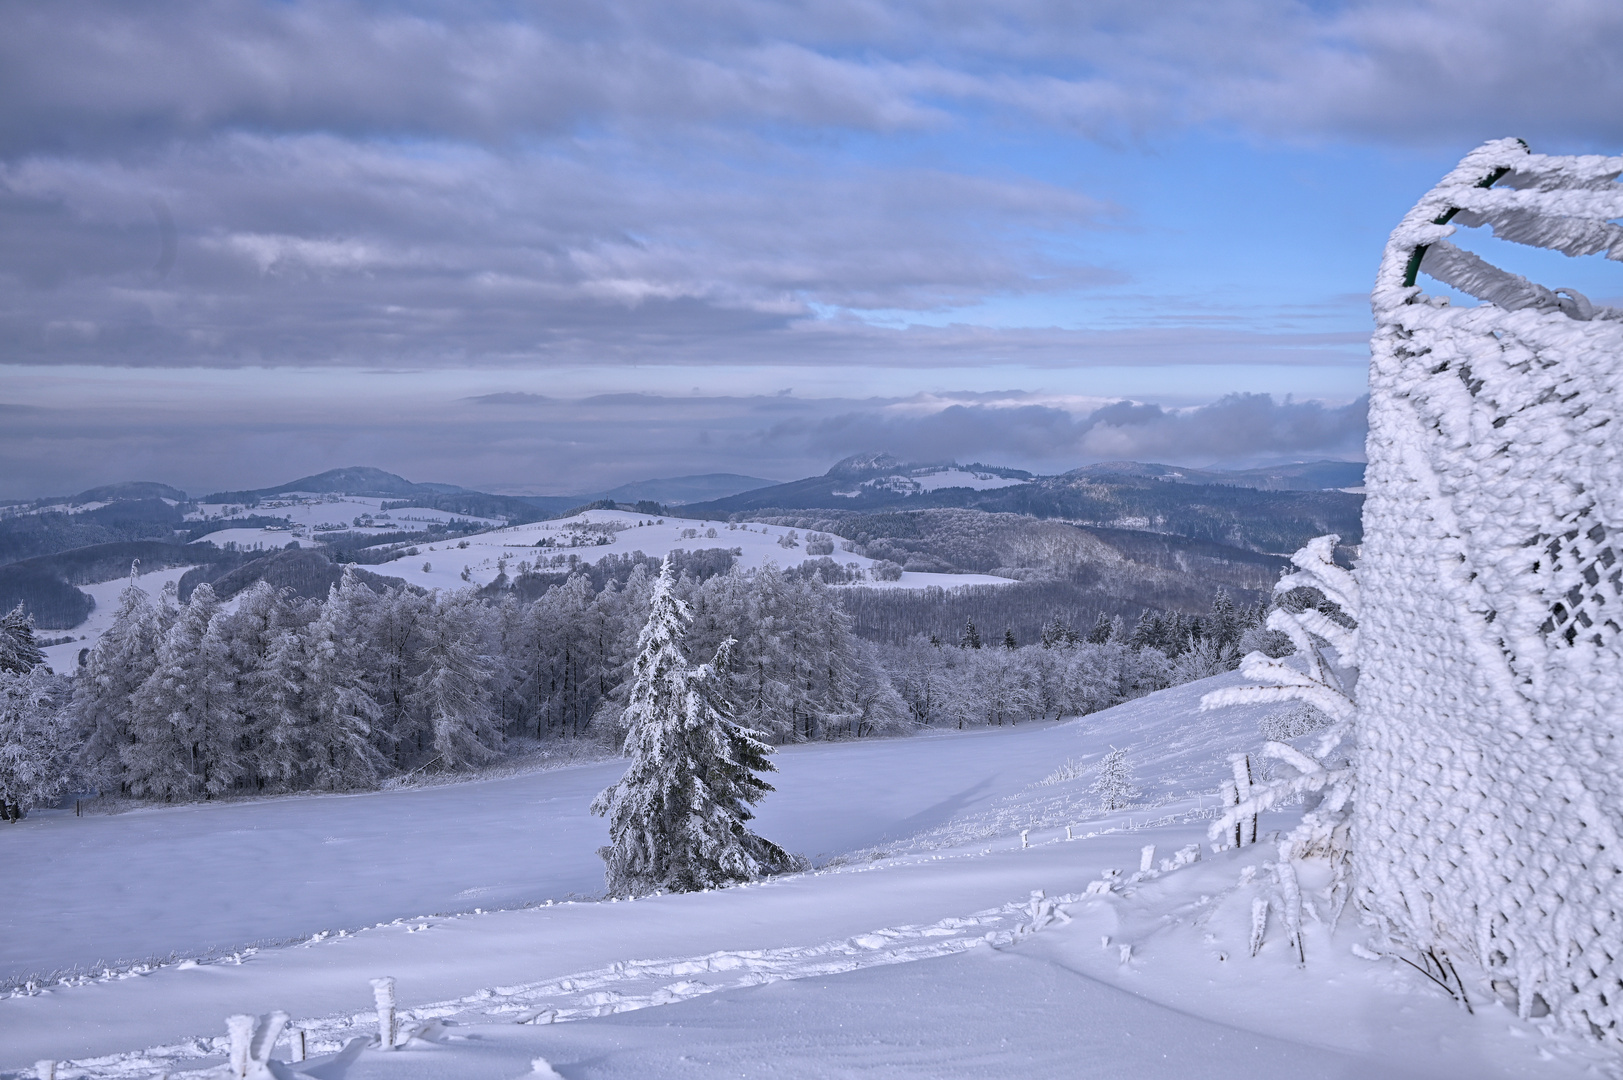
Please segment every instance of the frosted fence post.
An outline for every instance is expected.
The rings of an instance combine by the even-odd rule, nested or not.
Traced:
[[[378,1017],[380,1049],[384,1051],[390,1051],[394,1049],[397,1036],[395,987],[395,981],[391,976],[370,980]]]
[[[35,1072],[37,1080],[55,1080],[56,1064],[55,1060],[39,1060],[35,1066]]]
[[[1026,849],[1029,845],[1028,840],[1029,830],[1022,830],[1020,834],[1021,840],[1021,845],[1022,849]]]
[[[293,1029],[289,1036],[291,1061],[301,1062],[307,1059],[307,1039],[306,1032],[301,1029]]]
[[[1232,805],[1237,806],[1252,797],[1255,785],[1253,779],[1249,754],[1234,757],[1232,764],[1236,798]],[[1236,822],[1236,846],[1243,846],[1256,843],[1258,826],[1257,815],[1251,814],[1249,839],[1245,839],[1243,822]]]
[[[257,1021],[255,1016],[247,1014],[229,1015],[226,1020],[229,1044],[228,1056],[230,1075],[240,1079],[247,1075],[251,1040]]]
[[[1066,837],[1067,841],[1073,840],[1074,838],[1072,830],[1072,826],[1068,825],[1066,827]]]
[[[1221,807],[1233,807],[1238,805],[1240,800],[1237,786],[1231,779],[1221,782],[1219,795]],[[1233,842],[1236,847],[1242,846],[1242,836],[1240,826],[1236,823],[1233,830]]]
[[[1145,845],[1141,850],[1140,872],[1147,872],[1152,869],[1155,851],[1155,845]]]

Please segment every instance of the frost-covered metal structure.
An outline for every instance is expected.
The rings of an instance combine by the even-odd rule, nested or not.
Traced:
[[[1477,959],[1527,1016],[1548,1008],[1569,1025],[1623,1032],[1623,636],[1623,426],[1617,421],[1623,385],[1623,311],[1598,307],[1573,290],[1547,287],[1496,267],[1448,240],[1460,225],[1489,227],[1498,239],[1622,261],[1623,158],[1537,156],[1516,139],[1478,147],[1415,206],[1389,238],[1374,291],[1368,487],[1358,579],[1362,592],[1356,727],[1359,746],[1354,821],[1354,879],[1363,905],[1412,947]],[[1473,307],[1426,294],[1416,282],[1423,273],[1479,300]]]

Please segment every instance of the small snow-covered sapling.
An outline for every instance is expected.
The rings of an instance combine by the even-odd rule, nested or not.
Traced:
[[[1152,844],[1146,845],[1141,849],[1140,872],[1145,874],[1152,869],[1156,847]]]

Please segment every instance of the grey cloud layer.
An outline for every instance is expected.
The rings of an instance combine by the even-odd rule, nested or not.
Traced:
[[[1130,131],[1147,125],[1224,119],[1246,127],[1320,134],[1337,129],[1387,138],[1503,128],[1615,139],[1623,125],[1614,107],[1623,75],[1610,60],[1623,42],[1623,10],[1605,0],[1375,0],[1328,4],[1283,0],[1181,0],[1151,5],[1119,0],[1086,3],[846,0],[804,4],[734,0],[698,5],[641,0],[559,3],[299,3],[155,2],[134,6],[102,0],[10,1],[0,6],[0,153],[137,144],[235,129],[492,140],[576,133],[585,125],[742,123],[885,130],[948,124],[947,105],[964,102],[1005,108],[1086,130]]]
[[[821,472],[847,453],[884,449],[913,460],[974,459],[1056,473],[1092,461],[1126,458],[1193,465],[1361,455],[1365,401],[1338,407],[1275,401],[1264,395],[1234,395],[1202,408],[1175,410],[1126,402],[1075,412],[1011,392],[961,396],[964,402],[947,406],[913,399],[863,401],[775,396],[683,398],[641,394],[603,395],[573,402],[530,393],[495,393],[425,407],[358,409],[348,402],[313,403],[269,417],[250,404],[199,409],[191,401],[137,409],[104,402],[73,410],[0,408],[0,459],[15,465],[0,480],[0,498],[64,494],[120,479],[155,479],[195,491],[270,485],[339,465],[373,464],[415,479],[522,493],[579,493],[655,476],[748,469],[754,474],[790,479]]]
[[[1613,140],[1621,131],[1623,8],[1588,0],[1312,4],[1275,0],[1181,0],[1168,4],[843,0],[801,5],[732,0],[700,5],[618,0],[588,3],[265,3],[0,0],[0,361],[189,365],[697,361],[983,364],[1014,356],[1041,363],[1211,363],[1248,345],[1271,358],[1328,362],[1347,356],[1341,342],[1186,331],[1137,336],[955,328],[891,331],[884,313],[934,311],[1014,295],[1064,292],[1117,280],[1076,253],[1089,230],[1118,224],[1119,212],[1066,185],[1019,175],[882,161],[859,150],[874,133],[951,132],[986,114],[1034,129],[1117,138],[1151,130],[1213,124],[1291,138],[1465,139],[1503,132]]]

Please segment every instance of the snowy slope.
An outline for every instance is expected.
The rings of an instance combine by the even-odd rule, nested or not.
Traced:
[[[1083,895],[1105,870],[1154,865],[1205,836],[1200,790],[1215,788],[1230,750],[1255,746],[1258,707],[1198,715],[1199,695],[1237,680],[1232,675],[1164,692],[1072,723],[802,748],[781,753],[777,792],[762,805],[761,833],[808,852],[867,846],[870,851],[762,885],[623,903],[567,903],[394,921],[355,931],[414,903],[454,911],[543,898],[587,876],[603,824],[580,816],[581,797],[617,769],[613,763],[416,791],[157,810],[103,819],[40,815],[0,833],[0,852],[18,880],[48,885],[17,890],[0,920],[9,965],[73,963],[79,933],[176,946],[276,922],[315,938],[217,961],[111,974],[0,999],[0,1072],[46,1057],[81,1059],[71,1076],[143,1078],[216,1064],[225,1013],[286,1008],[322,1052],[371,1030],[369,977],[396,976],[409,1030],[437,1016],[442,1022],[398,1055],[364,1052],[344,1079],[519,1077],[539,1055],[563,1077],[741,1076],[1588,1076],[1597,1058],[1482,1000],[1471,1016],[1396,963],[1359,960],[1349,950],[1364,934],[1349,918],[1336,935],[1311,927],[1304,970],[1274,932],[1255,959],[1245,954],[1253,886],[1240,886],[1241,868],[1274,856],[1271,844],[1215,856],[1096,896]],[[1103,817],[1092,808],[1086,778],[1038,783],[1067,760],[1094,761],[1112,744],[1129,749],[1147,805]],[[1066,922],[1029,898],[1036,889],[1059,901]],[[104,878],[84,877],[107,859],[124,861]]]
[[[739,548],[738,567],[753,570],[771,564],[783,569],[826,556],[807,554],[805,532],[773,525],[651,517],[623,511],[593,510],[562,519],[511,526],[421,547],[417,553],[368,569],[424,587],[451,589],[487,584],[498,576],[498,560],[506,559],[509,575],[517,574],[519,564],[569,554],[591,563],[608,555],[624,555],[636,552],[660,558],[673,549]],[[1009,585],[1010,579],[987,575],[904,572],[898,581],[864,580],[861,585],[882,588],[958,587],[975,584]],[[854,564],[866,573],[876,561],[841,549],[837,543],[830,557],[842,566]],[[779,542],[793,531],[799,538],[795,547],[784,547]]]

